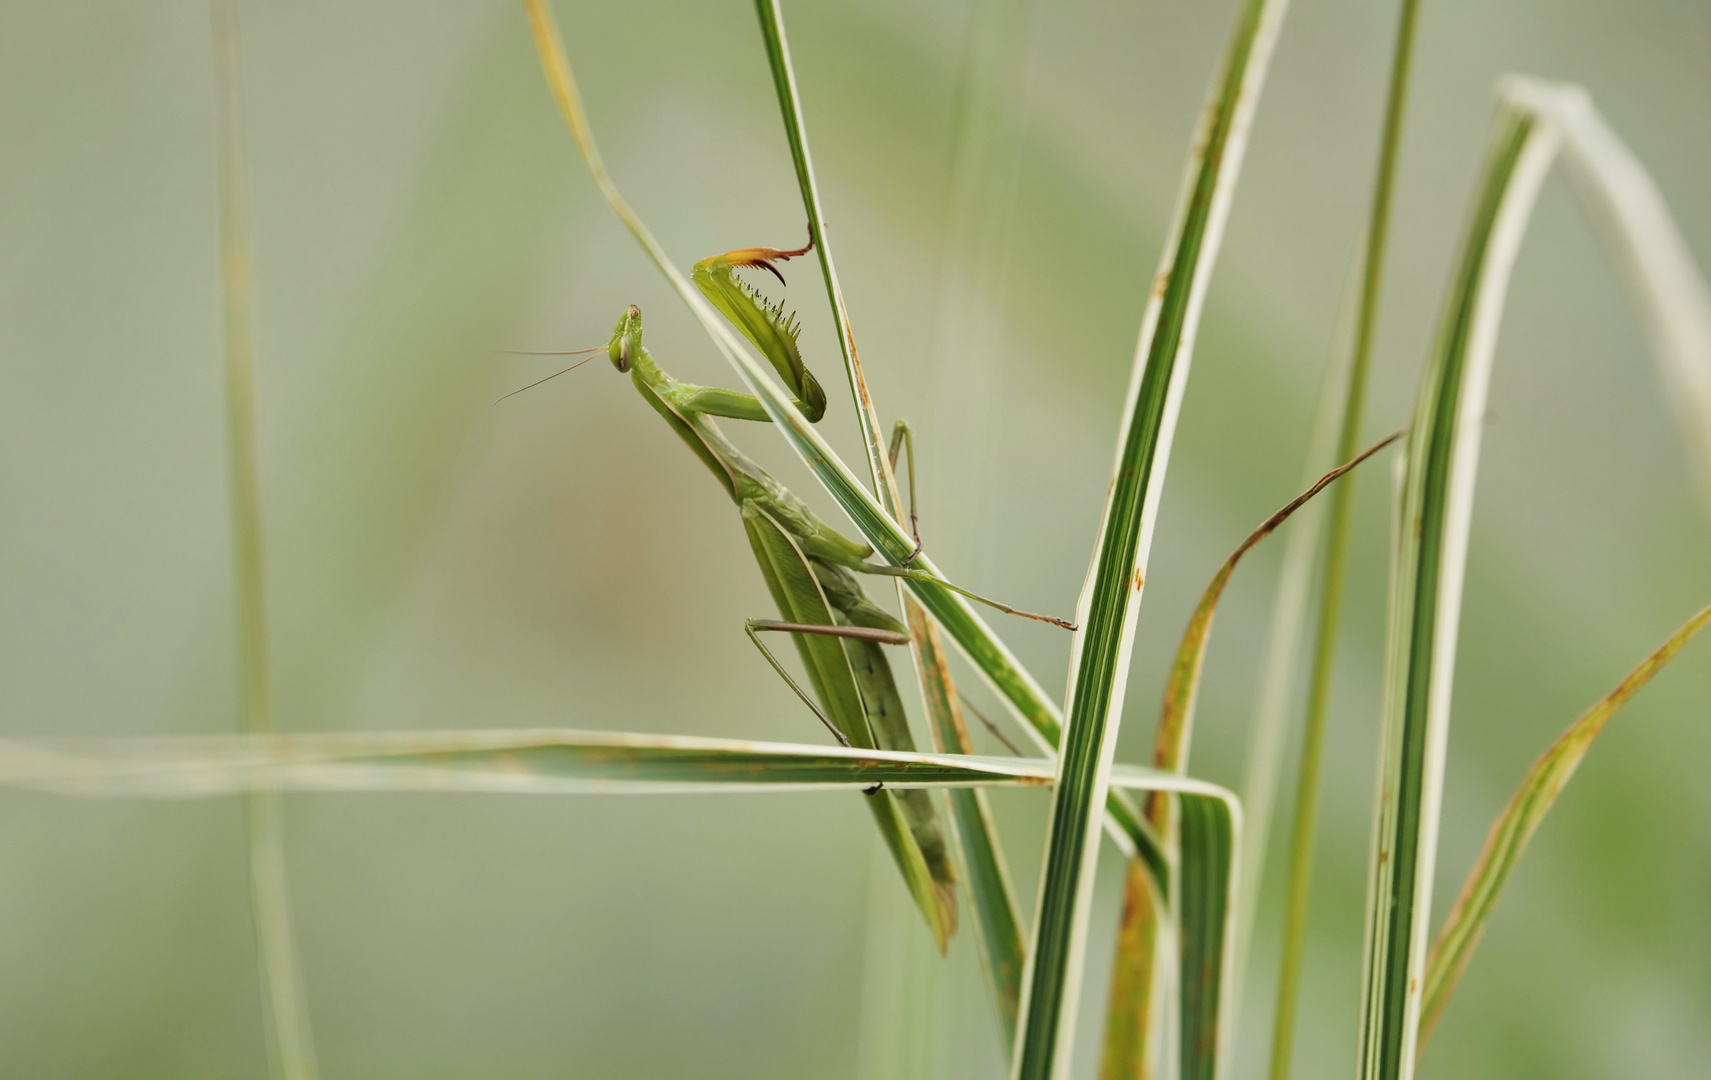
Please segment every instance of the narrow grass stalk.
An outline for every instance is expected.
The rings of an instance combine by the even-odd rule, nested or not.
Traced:
[[[1387,637],[1380,785],[1369,888],[1359,1071],[1360,1080],[1407,1080],[1414,1066],[1458,619],[1479,443],[1491,363],[1507,284],[1530,211],[1555,149],[1555,137],[1523,110],[1504,104],[1499,113],[1482,181],[1450,293],[1448,306],[1419,395],[1408,441]]]
[[[776,0],[754,0],[800,190],[809,220],[809,229],[822,272],[845,370],[860,422],[864,447],[875,489],[900,528],[903,521],[903,507],[887,455],[884,431],[866,384],[836,269],[814,172],[781,10]]]
[[[1325,541],[1318,614],[1296,786],[1286,887],[1286,902],[1270,1068],[1271,1080],[1288,1080],[1306,929],[1323,739],[1333,677],[1354,492],[1352,479],[1333,492]],[[1367,232],[1354,341],[1336,456],[1345,460],[1358,446],[1381,292],[1391,206],[1419,0],[1402,0]],[[1263,852],[1265,837],[1251,840]]]
[[[1109,996],[1101,1076],[1108,1080],[1152,1075],[1157,1056],[1154,996],[1161,980],[1155,966],[1163,924],[1153,886],[1132,869],[1128,876]],[[1155,738],[1153,767],[1181,773],[1186,771],[1200,676],[1217,606],[1236,566],[1246,554],[1328,486],[1401,436],[1398,432],[1330,471],[1252,531],[1224,562],[1202,594],[1181,639],[1168,676]],[[1221,972],[1226,968],[1224,952],[1234,947],[1230,941],[1193,932],[1194,910],[1187,909],[1180,920],[1180,1000],[1202,996],[1208,972]],[[1216,1042],[1218,1013],[1185,1009],[1180,1010],[1180,1045],[1191,1048]],[[1147,818],[1160,833],[1168,836],[1171,825],[1169,798],[1156,794],[1147,800]]]
[[[217,92],[217,142],[229,482],[236,577],[239,700],[242,728],[261,734],[272,729],[270,676],[261,505],[257,448],[251,270],[243,176],[239,70],[241,46],[235,0],[212,0]],[[284,1080],[315,1080],[318,1069],[293,935],[283,836],[283,808],[276,793],[254,793],[246,798],[246,828],[252,913],[274,1070]]]
[[[1475,950],[1489,918],[1524,849],[1607,721],[1659,672],[1711,619],[1711,606],[1703,608],[1628,675],[1617,687],[1578,718],[1535,762],[1490,831],[1480,853],[1438,935],[1427,961],[1418,1053],[1428,1039]]]
[[[1105,805],[1138,606],[1177,414],[1186,385],[1197,324],[1266,70],[1286,5],[1280,0],[1250,0],[1239,15],[1221,75],[1215,82],[1189,159],[1182,201],[1142,323],[1107,502],[1076,619],[1082,629],[1072,649],[1067,713],[1027,967],[1012,1070],[1014,1080],[1055,1080],[1068,1075],[1085,950],[1098,838],[1097,823]],[[1212,1040],[1184,1048],[1182,1076],[1216,1076],[1229,1029],[1211,1021]],[[1210,858],[1216,835],[1183,837],[1183,876],[1194,862],[1194,887],[1207,883],[1201,859]],[[1183,1009],[1201,1010],[1209,1002],[1200,996],[1181,1002]],[[1220,933],[1233,907],[1224,896]],[[1214,1015],[1222,1019],[1222,995],[1214,994]],[[1177,887],[1185,904],[1190,900],[1186,881]],[[1224,883],[1233,882],[1234,868],[1226,868]]]

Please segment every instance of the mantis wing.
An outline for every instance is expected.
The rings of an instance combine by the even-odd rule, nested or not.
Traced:
[[[954,881],[932,804],[924,793],[877,790],[866,798],[880,831],[941,952],[956,928]],[[877,646],[827,636],[797,633],[792,636],[815,694],[832,723],[859,749],[912,749],[905,723],[901,725],[903,746],[889,745],[898,740],[897,728],[887,718],[876,738],[852,661],[853,645],[868,645],[877,654]],[[745,529],[769,590],[784,621],[813,625],[836,626],[834,613],[808,560],[791,536],[754,502],[746,501],[741,509]],[[862,656],[862,667],[874,664],[869,693],[879,692],[878,669],[890,681],[889,663],[882,654]],[[890,710],[899,721],[903,712],[892,681]],[[929,856],[939,869],[929,869]]]

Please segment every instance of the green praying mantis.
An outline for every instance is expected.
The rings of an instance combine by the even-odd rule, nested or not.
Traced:
[[[661,369],[644,346],[641,309],[631,304],[619,318],[604,352],[618,371],[629,375],[637,391],[706,465],[739,508],[746,535],[781,619],[746,619],[745,632],[773,668],[843,746],[894,751],[916,750],[901,697],[883,646],[909,644],[907,628],[865,596],[856,574],[906,577],[960,593],[1006,612],[1074,628],[1063,620],[1028,613],[978,595],[917,568],[867,562],[874,549],[838,533],[724,436],[715,419],[771,422],[760,401],[750,394],[681,382]],[[695,263],[691,277],[703,293],[768,359],[810,423],[825,415],[826,395],[801,358],[796,320],[735,274],[740,267],[764,270],[783,280],[776,264],[811,251],[811,244],[797,250],[748,247]],[[956,873],[934,801],[924,790],[886,790],[877,786],[863,793],[881,833],[941,952],[957,927]],[[806,693],[759,637],[766,632],[790,633],[814,694]],[[900,420],[893,430],[889,454],[895,468],[900,449],[907,447],[912,480],[913,448],[908,426]],[[920,549],[911,482],[911,527]]]

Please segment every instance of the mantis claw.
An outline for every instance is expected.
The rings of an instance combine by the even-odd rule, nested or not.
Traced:
[[[902,567],[909,568],[912,564],[920,555],[923,549],[923,543],[919,536],[916,534],[914,550],[903,560]]]

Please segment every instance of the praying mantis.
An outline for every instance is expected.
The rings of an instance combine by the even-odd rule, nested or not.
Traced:
[[[706,465],[739,508],[746,535],[782,619],[747,619],[744,630],[772,667],[843,746],[909,752],[916,749],[897,684],[882,646],[909,643],[905,625],[867,599],[855,574],[905,577],[934,584],[1008,612],[1074,629],[1065,621],[1024,612],[978,595],[917,568],[869,563],[873,548],[841,535],[725,438],[716,418],[771,422],[759,401],[750,394],[680,382],[662,370],[643,345],[641,309],[631,304],[618,319],[605,352],[617,371],[628,374],[639,393]],[[692,278],[703,293],[768,359],[810,423],[824,416],[827,397],[801,358],[796,321],[734,273],[738,268],[758,268],[784,280],[775,264],[809,252],[811,245],[798,249],[746,248],[705,259],[693,266]],[[935,803],[924,790],[887,790],[877,786],[863,793],[882,835],[941,953],[957,927],[956,874]],[[791,634],[814,694],[805,692],[758,636],[766,631]],[[893,430],[890,452],[894,467],[900,449],[907,445],[913,474],[912,438],[901,420]]]

